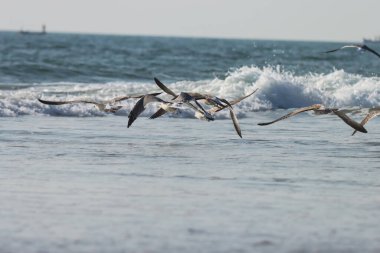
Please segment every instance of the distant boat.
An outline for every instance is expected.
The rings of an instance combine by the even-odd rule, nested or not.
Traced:
[[[363,38],[363,42],[364,44],[369,43],[380,43],[380,36],[377,36],[372,39],[367,38]]]
[[[26,31],[25,31],[21,29],[19,33],[23,35],[43,35],[47,34],[46,30],[46,26],[44,25],[42,25],[42,30],[40,32]]]

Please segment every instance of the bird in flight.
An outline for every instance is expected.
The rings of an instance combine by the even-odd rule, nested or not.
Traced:
[[[360,123],[360,125],[364,126],[367,122],[376,117],[379,115],[380,115],[380,108],[374,108],[376,109],[372,109],[365,117]],[[352,134],[352,137],[357,131],[356,129]]]
[[[321,104],[316,104],[309,106],[300,108],[293,111],[279,118],[269,122],[262,123],[258,123],[258,125],[262,126],[269,125],[274,123],[288,118],[307,111],[313,111],[318,113],[321,114],[333,113],[343,120],[344,122],[356,130],[365,133],[367,133],[367,131],[363,126],[346,115],[344,112],[334,108],[335,109],[326,108]]]
[[[380,54],[378,53],[374,50],[363,44],[352,44],[348,45],[345,45],[339,48],[327,51],[324,53],[330,53],[347,48],[357,48],[358,50],[367,51],[379,57],[380,57]]]

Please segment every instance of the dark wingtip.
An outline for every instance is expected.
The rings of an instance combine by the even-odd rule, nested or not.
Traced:
[[[147,95],[157,96],[163,93],[161,92],[154,92],[156,93],[151,93]]]
[[[127,116],[129,117],[127,128],[129,128],[135,120],[137,118],[133,117],[132,116],[132,115]]]
[[[161,84],[161,82],[158,78],[154,77],[154,81],[158,84]]]

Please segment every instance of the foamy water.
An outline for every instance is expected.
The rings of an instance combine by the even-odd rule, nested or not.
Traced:
[[[323,104],[327,107],[350,108],[369,108],[376,107],[379,103],[380,77],[365,77],[347,73],[342,70],[337,70],[327,74],[311,74],[300,76],[284,71],[280,67],[274,68],[270,67],[260,68],[253,66],[246,66],[228,72],[225,79],[216,78],[211,80],[170,82],[166,84],[174,91],[187,91],[207,93],[231,100],[245,95],[258,88],[256,93],[234,107],[242,115],[248,112],[275,109],[286,109],[306,106],[317,103]],[[75,83],[64,84],[60,83],[38,84],[31,87],[13,90],[0,90],[0,116],[38,115],[65,116],[102,116],[105,114],[98,111],[95,106],[87,104],[76,104],[60,106],[47,106],[38,102],[37,98],[60,101],[80,99],[98,101],[106,101],[119,96],[151,93],[162,91],[152,82],[116,82],[101,84],[85,84]],[[121,103],[125,107],[117,113],[123,115],[128,114],[136,102],[135,98]],[[151,115],[156,110],[157,106],[151,105],[143,116]],[[163,94],[163,98],[168,100],[171,98]],[[182,117],[187,114],[173,115]]]

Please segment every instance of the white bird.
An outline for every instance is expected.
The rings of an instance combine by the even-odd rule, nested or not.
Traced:
[[[327,51],[324,53],[330,53],[335,52],[342,49],[347,48],[357,48],[359,50],[367,51],[372,53],[377,56],[380,57],[380,54],[378,53],[374,50],[363,44],[364,45],[358,44],[349,44],[351,45],[346,45],[339,48]]]

